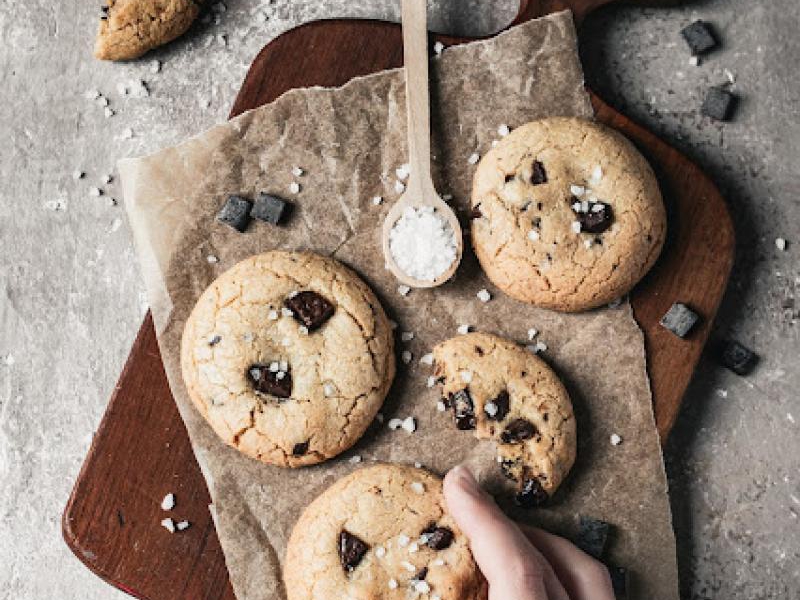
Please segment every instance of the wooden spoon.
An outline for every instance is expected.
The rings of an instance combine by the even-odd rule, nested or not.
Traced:
[[[432,180],[430,162],[430,120],[427,33],[427,0],[402,0],[402,30],[404,49],[404,65],[406,85],[408,150],[410,172],[403,195],[397,200],[385,218],[382,235],[383,250],[387,266],[401,283],[416,288],[428,288],[438,286],[451,278],[460,263],[463,251],[462,229],[452,208],[439,197]],[[390,233],[394,225],[407,207],[433,207],[437,215],[448,223],[453,232],[456,243],[456,256],[449,269],[434,280],[418,280],[403,272],[394,259],[390,249]]]

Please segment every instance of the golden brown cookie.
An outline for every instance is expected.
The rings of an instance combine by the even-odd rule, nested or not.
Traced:
[[[413,597],[431,600],[485,600],[487,593],[486,583],[473,558],[466,539],[445,509],[441,480],[426,470],[394,465],[380,465],[358,470],[335,483],[308,506],[294,527],[288,544],[284,570],[287,600],[327,600],[348,598],[354,600],[406,600]]]
[[[195,0],[107,0],[107,4],[103,7],[95,45],[94,54],[96,58],[106,60],[128,60],[137,58],[154,48],[173,40],[181,35],[188,29],[199,13],[199,2]]]
[[[497,444],[498,457],[503,473],[518,484],[517,503],[525,507],[537,506],[552,496],[572,467],[576,454],[576,424],[569,395],[557,376],[544,361],[512,341],[483,332],[457,336],[434,347],[435,376],[441,384],[444,407],[453,410],[456,428],[463,430],[474,430],[477,438],[494,440]]]
[[[350,448],[361,436],[378,412],[395,374],[392,333],[386,315],[374,294],[354,272],[332,259],[309,253],[273,251],[246,259],[222,274],[201,295],[184,328],[181,349],[182,374],[189,394],[197,408],[224,442],[258,460],[275,465],[295,467],[322,462]]]
[[[577,118],[555,117],[531,122],[515,129],[483,157],[474,176],[472,196],[472,241],[480,263],[490,280],[513,298],[542,307],[563,311],[581,311],[606,304],[626,294],[653,265],[661,250],[665,238],[666,216],[657,181],[648,163],[629,141],[614,130],[594,122]]]

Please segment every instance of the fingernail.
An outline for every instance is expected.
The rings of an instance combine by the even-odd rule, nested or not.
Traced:
[[[459,465],[450,470],[449,475],[458,485],[463,491],[477,498],[483,497],[483,493],[472,473],[468,468],[462,465]]]

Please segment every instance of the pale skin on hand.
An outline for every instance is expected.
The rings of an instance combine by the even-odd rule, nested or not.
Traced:
[[[444,493],[448,509],[470,542],[472,552],[479,567],[489,583],[489,600],[615,600],[609,574],[604,566],[565,539],[534,528],[522,528],[507,517],[488,494],[483,492],[468,469],[458,466],[448,473],[444,481]]]

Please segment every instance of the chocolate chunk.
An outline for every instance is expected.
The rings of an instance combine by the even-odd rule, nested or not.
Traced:
[[[547,177],[545,169],[543,164],[539,161],[533,161],[532,167],[531,184],[536,185],[542,184],[547,182]]]
[[[292,455],[296,457],[304,455],[307,453],[309,445],[309,441],[304,441],[306,442],[297,443],[293,446]]]
[[[630,579],[629,571],[624,568],[611,565],[606,565],[611,581],[614,594],[617,599],[624,600],[628,597],[628,591]]]
[[[428,572],[428,568],[427,567],[423,567],[414,577],[415,582],[416,581],[424,581],[427,576]]]
[[[504,180],[505,183],[509,183],[515,179],[515,174],[506,174]]]
[[[662,326],[679,337],[684,338],[699,320],[699,316],[687,306],[681,303],[674,303],[660,321],[661,326]]]
[[[524,419],[516,419],[509,424],[501,434],[501,441],[504,443],[516,443],[530,439],[537,435],[538,435],[538,429],[531,423]]]
[[[548,495],[541,485],[538,479],[532,476],[526,476],[523,480],[520,490],[515,496],[515,501],[521,508],[532,508],[540,506],[548,499]]]
[[[247,374],[256,391],[274,396],[280,398],[290,398],[292,390],[292,379],[290,371],[284,371],[280,370],[274,371],[270,370],[269,366],[258,364],[253,364],[248,369]]]
[[[435,523],[431,523],[427,528],[422,531],[422,534],[427,536],[427,545],[434,550],[442,550],[447,548],[452,544],[453,538],[453,533],[449,528],[443,527],[437,527]]]
[[[363,558],[363,557],[369,549],[368,545],[356,536],[342,529],[339,536],[339,543],[338,552],[342,566],[346,572],[351,572],[356,568]]]
[[[277,226],[281,221],[289,212],[291,205],[286,201],[276,196],[261,192],[255,199],[251,212],[251,217]]]
[[[326,299],[318,293],[311,291],[302,291],[288,298],[284,301],[284,305],[293,312],[293,317],[306,327],[309,332],[317,329],[325,323],[334,313],[334,306]]]
[[[743,345],[736,341],[726,341],[721,345],[720,352],[720,361],[722,365],[737,374],[741,376],[749,374],[758,362],[758,356],[752,351]]]
[[[217,215],[217,219],[221,222],[226,224],[240,232],[245,231],[250,222],[250,214],[253,204],[249,199],[236,195],[231,195]]]
[[[710,87],[707,92],[701,108],[701,113],[706,116],[719,121],[727,121],[731,118],[737,99],[736,95],[729,90],[722,87]]]
[[[599,560],[604,554],[609,535],[610,528],[610,524],[606,522],[581,515],[579,522],[579,533],[576,545],[589,555]]]
[[[714,48],[718,45],[716,38],[710,24],[701,20],[698,20],[684,28],[680,32],[694,56],[708,51]]]
[[[476,428],[476,420],[474,410],[474,404],[468,389],[464,389],[449,395],[448,405],[453,408],[456,425],[459,430],[472,430]]]
[[[577,219],[581,226],[581,233],[587,233],[597,234],[605,232],[611,226],[613,219],[613,211],[609,204],[601,202],[593,202],[589,204],[588,211],[584,212],[577,210],[573,207]]]
[[[510,400],[508,391],[504,390],[493,399],[490,402],[494,404],[497,409],[495,415],[488,415],[489,420],[501,421],[506,417],[509,411],[509,406]]]
[[[480,209],[480,202],[478,205],[474,206],[471,210],[469,215],[472,220],[481,218],[483,215]]]

